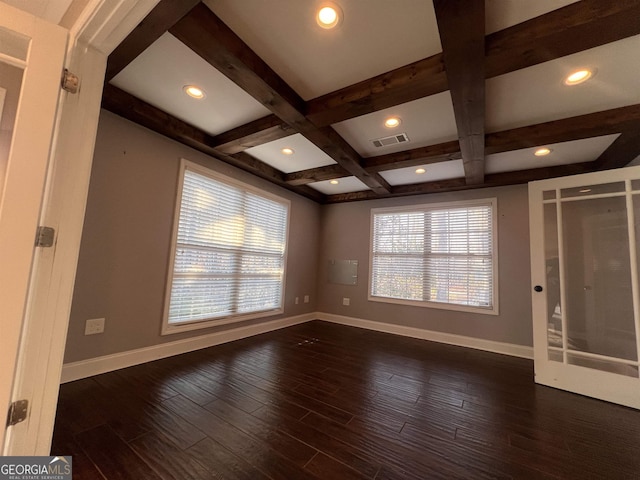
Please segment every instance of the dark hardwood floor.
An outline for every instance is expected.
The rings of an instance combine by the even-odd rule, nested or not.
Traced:
[[[66,384],[61,387],[52,455],[73,455],[74,479],[271,479],[282,480],[309,479],[335,480],[376,479],[640,479],[640,412],[534,384],[532,361],[352,328],[318,321]]]

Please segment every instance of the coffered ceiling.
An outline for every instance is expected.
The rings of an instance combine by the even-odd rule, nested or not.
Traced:
[[[329,203],[521,183],[545,178],[625,166],[640,155],[640,0],[539,0],[531,3],[518,0],[336,0],[331,2],[288,0],[163,0],[109,57],[103,107],[130,120],[321,203]],[[328,2],[339,8],[341,20],[334,29],[322,29],[315,21],[316,11]],[[573,87],[563,84],[567,75],[583,67],[593,71],[592,79]],[[199,101],[183,93],[186,85],[196,85],[206,93]],[[392,116],[401,120],[396,128],[386,128],[383,121]],[[533,155],[539,146],[551,149],[547,156]]]

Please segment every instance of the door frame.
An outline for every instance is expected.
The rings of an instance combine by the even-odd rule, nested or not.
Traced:
[[[21,427],[30,429],[22,435],[15,435],[11,429],[20,428],[21,424],[6,429],[3,421],[0,433],[0,451],[6,455],[49,455],[53,431],[66,338],[86,203],[106,65],[108,55],[139,23],[155,6],[160,0],[89,0],[70,27],[65,67],[80,77],[81,85],[78,95],[64,94],[60,96],[53,139],[50,167],[43,198],[41,221],[49,222],[57,228],[54,261],[47,272],[32,272],[32,294],[24,299],[27,311],[40,313],[32,326],[45,325],[49,335],[43,335],[34,328],[25,329],[21,338],[20,356],[24,358],[37,354],[46,361],[38,362],[36,377],[45,381],[39,382],[19,368],[14,379],[14,401],[21,385],[33,394],[28,422]],[[22,324],[28,324],[25,317]]]
[[[547,295],[534,292],[532,288],[532,305],[535,382],[541,384],[567,390],[584,395],[640,409],[640,379],[552,361],[548,361],[547,320]],[[640,179],[640,166],[625,168],[538,181],[529,183],[530,244],[532,285],[541,286],[543,292],[547,292],[547,279],[546,275],[543,191],[626,181],[628,179]],[[637,348],[640,353],[640,299],[638,270],[633,264],[638,265],[634,249],[630,247],[631,276],[636,333]],[[629,240],[630,246],[636,242],[633,226],[633,216],[628,214]],[[560,265],[560,283],[564,283],[563,265]],[[629,196],[627,195],[627,210],[633,210]],[[562,264],[562,248],[560,244],[559,249],[560,263]],[[562,234],[559,230],[558,243],[563,243]],[[615,375],[616,385],[612,385],[611,375]],[[561,293],[561,305],[567,304]],[[564,319],[562,331],[566,332]]]

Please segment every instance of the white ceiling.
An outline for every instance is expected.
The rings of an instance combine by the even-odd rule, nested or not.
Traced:
[[[392,186],[427,182],[464,177],[464,169],[462,159],[443,162],[426,165],[405,168],[381,172],[382,177],[389,182]],[[417,168],[423,168],[426,172],[422,174],[416,173]]]
[[[640,71],[640,35],[551,61],[486,80],[486,131],[493,132],[634,104],[640,103],[639,75]],[[563,84],[563,80],[572,70],[588,67],[597,69],[595,76],[585,83],[569,87]]]
[[[355,177],[351,176],[338,179],[339,184],[331,184],[330,180],[318,182],[310,184],[311,187],[327,195],[355,192],[359,191],[368,190],[367,186]]]
[[[335,164],[336,162],[312,143],[300,134],[295,134],[290,136],[245,150],[245,152],[275,168],[285,173],[289,173],[329,165]],[[294,150],[294,154],[286,155],[281,152],[282,148],[290,148]]]
[[[205,0],[205,4],[218,16],[306,101],[441,52],[441,45],[432,2],[423,0],[348,0],[338,1],[344,12],[344,21],[334,30],[323,30],[315,24],[314,14],[321,0]],[[494,132],[629,105],[640,103],[640,35],[487,80],[486,85],[486,132]],[[117,87],[213,135],[218,134],[268,115],[269,111],[172,36],[166,33],[111,81]],[[454,140],[458,134],[449,91],[337,123],[332,127],[363,157],[383,155]],[[532,156],[529,149],[492,155],[487,158],[486,173],[494,173],[595,160],[616,137],[607,136],[553,145],[553,155],[542,158]],[[301,135],[297,134],[246,150],[249,154],[286,174],[336,163]],[[572,3],[577,0],[486,0],[486,32],[491,33]],[[393,186],[464,177],[462,162],[458,160],[427,165],[425,174],[416,176],[414,167],[381,172],[381,176]],[[326,194],[368,190],[356,177],[345,177],[336,185],[321,181],[310,186]],[[573,87],[563,86],[562,79],[572,68],[585,66],[594,68],[598,71],[590,82]],[[380,148],[374,147],[370,140],[405,132],[410,142]],[[203,101],[192,100],[183,93],[182,86],[196,83],[208,93]],[[384,119],[392,115],[400,117],[403,122],[396,129],[388,129],[383,126]],[[280,152],[283,147],[294,148],[295,154],[287,157]]]
[[[338,2],[344,13],[344,20],[338,28],[331,30],[320,29],[315,22],[315,10],[324,2],[316,0],[205,0],[206,5],[219,17],[256,53],[303,98],[307,100],[358,82],[438,53],[442,50],[432,2],[421,0],[384,1],[376,0],[350,0]]]
[[[537,0],[533,1],[521,0],[485,0],[485,30],[487,34],[492,33],[560,8],[569,4],[574,3],[579,0]]]
[[[604,136],[546,145],[551,151],[549,155],[538,157],[534,155],[537,147],[489,155],[485,159],[485,170],[486,174],[521,170],[577,163],[596,160],[613,142],[620,134],[613,134]]]
[[[376,112],[351,119],[333,125],[334,129],[363,157],[375,156],[444,142],[457,139],[457,131],[450,92],[446,91],[441,93]],[[372,140],[406,132],[410,142],[380,147],[373,146]],[[388,128],[384,126],[384,120],[392,116],[400,118],[402,123],[398,127]]]
[[[270,111],[169,33],[165,33],[115,77],[111,83],[119,88],[164,111],[201,129],[210,134],[215,135],[270,114]],[[192,99],[184,94],[183,86],[197,84],[207,94],[203,100]],[[167,66],[167,59],[171,59],[171,67]]]

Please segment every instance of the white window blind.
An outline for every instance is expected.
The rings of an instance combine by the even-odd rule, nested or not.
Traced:
[[[482,203],[410,207],[406,209],[374,210],[372,216],[371,282],[370,297],[473,307],[494,310],[495,259],[493,199]]]
[[[234,317],[261,312],[270,312],[282,309],[283,287],[288,221],[288,202],[261,195],[249,188],[195,171],[186,167],[184,171],[178,224],[174,246],[174,257],[169,294],[168,313],[165,314],[169,325]]]

